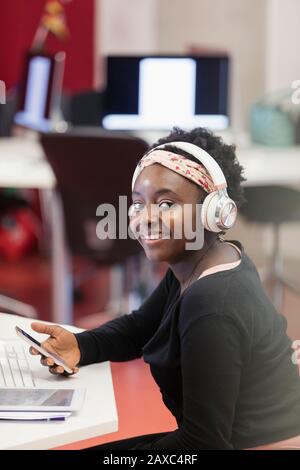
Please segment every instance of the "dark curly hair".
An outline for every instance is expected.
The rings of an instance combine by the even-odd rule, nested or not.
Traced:
[[[233,199],[238,207],[239,207],[245,202],[244,193],[241,183],[246,180],[243,176],[243,168],[239,163],[236,157],[235,150],[235,146],[226,144],[223,142],[222,138],[216,135],[206,128],[199,127],[189,131],[185,131],[177,127],[174,127],[168,136],[160,139],[150,147],[151,149],[159,145],[170,143],[177,141],[189,142],[198,146],[206,151],[214,158],[221,168],[227,181],[227,188],[229,196]],[[184,151],[177,149],[172,145],[166,146],[166,150],[182,155],[198,163],[198,161],[195,157]]]

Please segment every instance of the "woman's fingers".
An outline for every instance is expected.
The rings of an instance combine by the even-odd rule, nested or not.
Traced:
[[[55,364],[53,359],[49,357],[47,357],[43,355],[38,351],[35,348],[31,347],[30,348],[30,354],[35,355],[41,355],[41,358],[40,361],[43,366],[48,366],[46,367],[52,366]]]
[[[52,374],[57,375],[62,375],[68,377],[68,376],[76,374],[79,370],[79,368],[77,367],[75,367],[73,373],[71,374],[65,371],[63,367],[62,366],[58,366],[54,364],[54,365],[49,367],[49,370]]]
[[[55,375],[60,375],[64,373],[65,372],[63,367],[62,366],[58,366],[55,365],[51,366],[49,368],[50,373],[51,373]]]
[[[53,366],[55,364],[53,359],[48,357],[42,356],[40,360],[40,361],[43,366],[48,366],[46,367]]]
[[[62,375],[62,374],[66,376],[72,375],[78,372],[79,368],[74,368],[74,370],[73,374],[70,374],[66,372],[62,366],[57,366],[54,361],[51,357],[47,357],[38,352],[37,350],[32,347],[30,349],[30,353],[33,355],[41,355],[40,363],[44,366],[49,368],[49,371],[53,374],[58,375]]]
[[[30,350],[30,354],[35,355],[40,355],[41,357],[40,361],[43,366],[48,367],[50,372],[55,375],[62,375],[67,376],[75,374],[79,371],[79,367],[75,367],[72,374],[70,374],[64,370],[65,369],[61,366],[56,365],[54,360],[50,357],[47,357],[43,355],[33,347],[30,347],[29,352]]]
[[[55,364],[53,359],[49,357],[47,357],[43,355],[38,351],[35,348],[31,347],[30,346],[29,352],[33,355],[41,355],[41,358],[40,361],[43,366],[45,366],[49,367],[54,365]]]
[[[46,366],[47,365],[46,358],[45,356],[42,356],[40,360],[41,364],[44,366]]]
[[[31,346],[29,349],[30,354],[34,355],[38,355],[40,354],[39,351],[38,351],[34,348]]]

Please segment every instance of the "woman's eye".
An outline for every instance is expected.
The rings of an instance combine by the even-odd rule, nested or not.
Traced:
[[[131,217],[135,217],[142,211],[144,206],[143,204],[139,202],[134,202],[136,203],[131,204],[130,208],[129,206],[128,216]]]
[[[159,209],[163,210],[167,210],[171,208],[176,203],[169,201],[163,201],[158,204],[159,208]]]
[[[143,203],[139,202],[136,202],[132,204],[132,207],[135,212],[141,211],[142,210],[144,206]]]

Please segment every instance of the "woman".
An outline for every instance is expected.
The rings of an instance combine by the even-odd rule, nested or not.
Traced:
[[[148,258],[154,261],[167,261],[169,269],[157,288],[138,310],[107,323],[96,329],[74,335],[60,327],[32,324],[34,330],[52,335],[43,345],[58,354],[77,372],[79,366],[102,361],[126,361],[142,357],[150,366],[152,374],[161,391],[163,401],[177,420],[178,429],[169,433],[146,436],[104,446],[111,449],[243,449],[272,443],[278,449],[277,442],[300,435],[300,383],[297,366],[291,361],[291,341],[286,334],[286,320],[274,308],[265,293],[254,265],[245,253],[241,244],[235,241],[227,242],[221,236],[235,221],[235,206],[243,203],[242,180],[242,169],[235,157],[234,147],[227,145],[206,129],[198,128],[188,132],[175,128],[169,136],[160,140],[139,163],[133,178],[133,205],[131,209],[131,221]],[[204,245],[196,249],[187,249],[187,237],[174,237],[174,229],[177,222],[183,221],[182,208],[192,204],[191,221],[195,229],[198,202],[203,203]],[[55,366],[50,358],[41,358],[42,364],[49,366],[52,373],[64,373],[63,368]],[[167,212],[169,216],[170,237],[164,237],[164,216]],[[203,159],[199,162],[200,148],[211,156]],[[185,143],[193,144],[188,151],[183,150]],[[225,175],[228,196],[222,182]],[[215,162],[213,167],[209,158]],[[151,212],[150,207],[158,209]]]

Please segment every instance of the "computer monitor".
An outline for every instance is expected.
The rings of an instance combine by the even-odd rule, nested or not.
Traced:
[[[58,122],[61,122],[60,102],[65,59],[65,52],[60,52],[52,55],[33,53],[27,53],[25,60],[25,64],[23,78],[21,82],[21,88],[19,108],[14,118],[15,123],[24,127],[45,132],[55,129]]]
[[[214,130],[225,130],[229,124],[228,101],[229,59],[227,55],[213,56],[172,56],[107,56],[106,96],[105,115],[102,121],[103,127],[107,129],[130,130],[165,130],[177,125],[186,129],[198,126],[208,127]]]

